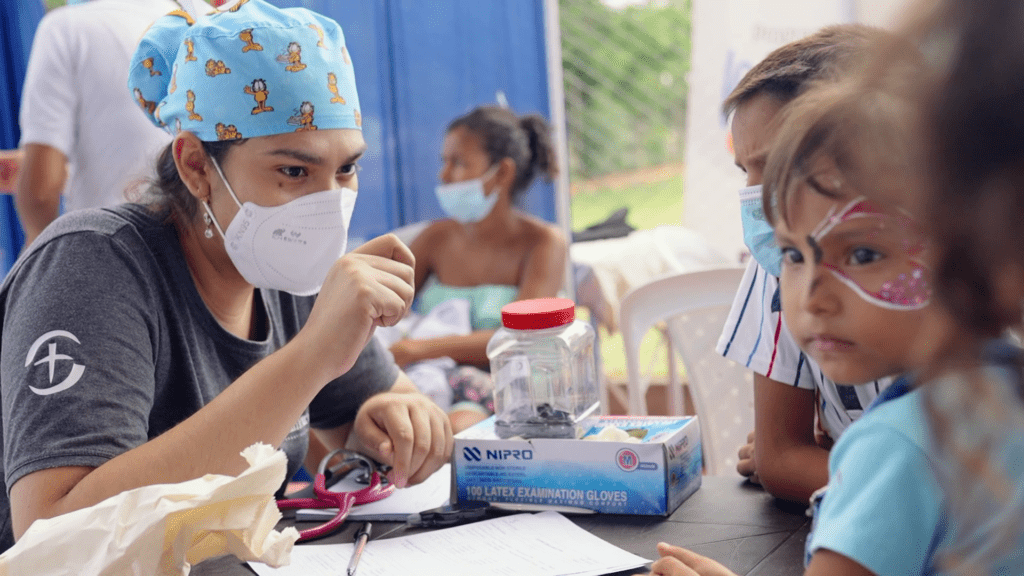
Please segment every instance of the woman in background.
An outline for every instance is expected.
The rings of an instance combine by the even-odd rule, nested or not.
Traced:
[[[539,115],[518,116],[506,108],[484,105],[451,122],[444,140],[437,198],[448,218],[432,223],[409,245],[416,259],[415,280],[420,313],[427,314],[434,306],[456,297],[470,300],[471,334],[419,340],[402,339],[390,347],[399,367],[434,358],[449,357],[460,367],[448,373],[455,394],[449,414],[455,432],[466,428],[493,413],[493,382],[485,371],[489,366],[485,348],[494,331],[501,326],[501,306],[516,300],[555,296],[563,284],[567,247],[565,235],[558,227],[534,217],[515,207],[538,174],[551,178],[558,174],[549,124]]]

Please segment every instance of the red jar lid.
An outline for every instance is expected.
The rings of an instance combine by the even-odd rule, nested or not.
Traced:
[[[550,328],[565,325],[575,321],[575,303],[571,300],[564,298],[539,298],[518,301],[507,304],[502,309],[502,323],[507,328],[520,330],[541,329]]]

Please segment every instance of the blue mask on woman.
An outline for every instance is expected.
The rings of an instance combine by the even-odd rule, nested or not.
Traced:
[[[762,185],[748,186],[740,190],[740,197],[741,217],[744,236],[744,242],[754,259],[770,274],[778,278],[781,273],[782,254],[774,239],[774,230],[765,217],[762,205]]]
[[[489,195],[485,193],[483,182],[495,175],[499,165],[495,165],[480,177],[474,179],[437,185],[435,192],[440,205],[444,212],[451,218],[462,223],[478,222],[488,215],[495,205],[498,199],[498,191],[494,191]]]

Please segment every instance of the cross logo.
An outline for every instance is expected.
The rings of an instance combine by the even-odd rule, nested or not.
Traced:
[[[56,385],[46,388],[37,388],[30,385],[30,390],[38,395],[45,396],[57,393],[68,389],[78,383],[85,370],[84,366],[73,362],[74,358],[65,354],[57,354],[57,342],[49,342],[47,348],[48,354],[33,363],[41,346],[49,341],[58,337],[68,338],[77,344],[80,343],[77,337],[69,332],[61,330],[56,330],[45,333],[32,344],[26,358],[25,367],[36,366],[44,364],[48,365],[49,382],[53,384],[56,362],[65,360],[72,361],[72,366],[70,372],[66,378]]]

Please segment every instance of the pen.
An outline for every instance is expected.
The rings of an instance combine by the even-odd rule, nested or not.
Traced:
[[[354,576],[356,572],[361,555],[370,536],[372,527],[371,522],[365,522],[360,530],[356,533],[355,540],[355,545],[352,556],[347,568],[347,576]]]

